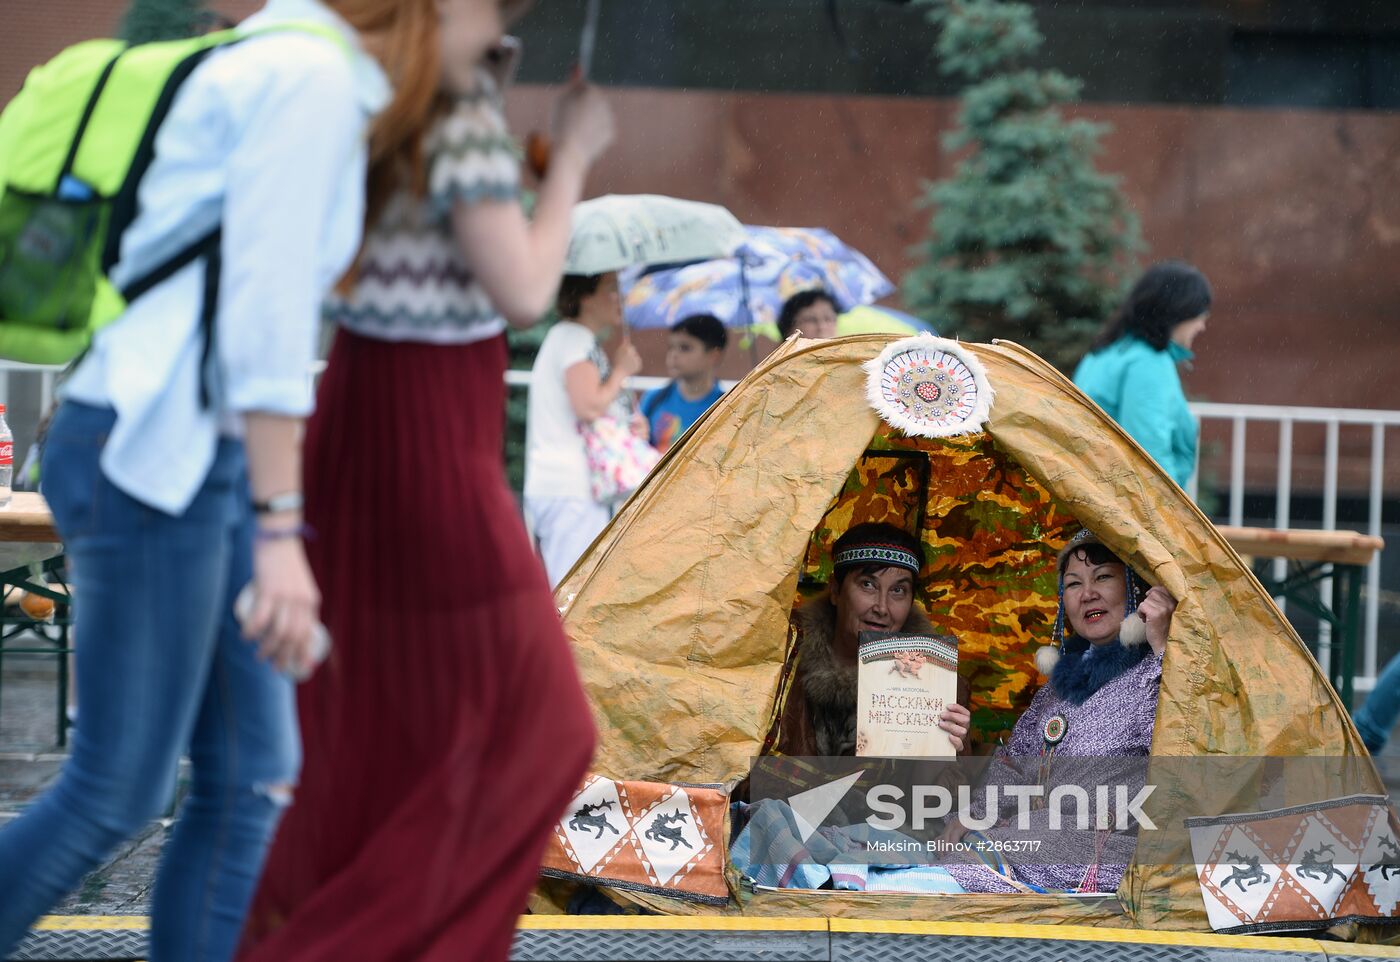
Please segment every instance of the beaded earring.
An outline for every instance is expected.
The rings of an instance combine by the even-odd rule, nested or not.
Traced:
[[[1061,573],[1058,580],[1057,603],[1057,613],[1052,635],[1053,644],[1043,646],[1036,651],[1035,662],[1040,673],[1048,677],[1065,651],[1065,614],[1063,574]],[[1080,540],[1080,536],[1075,537]]]

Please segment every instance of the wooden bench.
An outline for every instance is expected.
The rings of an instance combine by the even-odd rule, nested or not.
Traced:
[[[1222,526],[1219,530],[1240,554],[1249,558],[1285,559],[1290,563],[1283,579],[1273,577],[1267,564],[1254,564],[1255,575],[1273,596],[1282,597],[1332,627],[1328,674],[1343,703],[1350,709],[1354,695],[1354,676],[1362,623],[1360,591],[1366,568],[1385,546],[1382,538],[1346,530],[1269,529],[1265,528]],[[1320,584],[1330,578],[1334,584],[1330,603],[1323,599]]]
[[[24,654],[57,657],[57,684],[56,733],[58,746],[65,746],[67,738],[67,706],[69,683],[69,657],[72,653],[71,634],[71,613],[67,586],[60,581],[50,583],[37,575],[57,575],[63,567],[62,545],[46,502],[37,492],[15,492],[10,504],[0,509],[0,588],[6,604],[0,610],[0,693],[3,689],[4,656]],[[38,595],[56,603],[51,629],[20,610],[9,606],[12,596],[17,602],[21,592]],[[22,636],[36,640],[22,647],[10,643]]]

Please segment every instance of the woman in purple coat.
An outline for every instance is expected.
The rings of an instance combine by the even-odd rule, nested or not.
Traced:
[[[1149,588],[1086,528],[1062,551],[1059,560],[1060,608],[1055,629],[1056,645],[1039,651],[1036,663],[1049,678],[1015,726],[1010,741],[997,752],[985,777],[976,819],[993,821],[986,830],[968,832],[956,822],[948,837],[984,843],[974,859],[946,866],[964,890],[979,892],[1052,891],[1116,891],[1137,843],[1134,827],[1119,824],[1120,792],[1131,800],[1141,786],[1152,741],[1163,654],[1176,601],[1163,587]],[[1039,789],[1023,817],[1021,799],[1005,790],[1012,785]],[[1109,828],[1100,828],[1101,786],[1109,786]],[[1088,824],[1080,828],[1077,821],[1082,803]]]

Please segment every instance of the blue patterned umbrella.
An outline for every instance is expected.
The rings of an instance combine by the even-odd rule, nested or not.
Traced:
[[[864,255],[841,242],[832,232],[819,228],[746,227],[748,237],[734,257],[693,263],[666,269],[629,272],[622,277],[625,319],[633,329],[664,328],[691,314],[712,314],[731,327],[748,327],[773,323],[787,298],[803,290],[825,288],[837,302],[839,312],[870,303],[893,292],[894,286]]]

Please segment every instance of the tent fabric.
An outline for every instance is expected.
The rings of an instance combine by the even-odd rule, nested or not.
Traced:
[[[767,732],[788,647],[788,620],[811,543],[868,448],[903,446],[866,403],[863,364],[897,338],[867,335],[823,341],[791,339],[750,373],[675,445],[555,592],[601,735],[593,770],[616,779],[734,784],[744,777]],[[1012,343],[962,345],[980,359],[997,394],[985,433],[962,441],[962,450],[993,460],[1009,488],[1024,474],[1016,499],[1034,505],[1051,546],[1073,527],[1065,514],[1094,531],[1135,570],[1179,599],[1164,665],[1152,756],[1290,756],[1359,757],[1363,790],[1385,792],[1347,713],[1303,643],[1235,551],[1181,489],[1110,419],[1049,364]],[[1195,875],[1183,832],[1156,844],[1179,851],[1131,868],[1115,900],[1045,896],[945,896],[933,910],[926,898],[745,891],[727,912],[1119,925],[1208,930]],[[1163,818],[1176,824],[1195,814],[1187,791],[1168,785],[1156,800]],[[1046,625],[1044,573],[1031,572],[1030,625]],[[673,913],[712,911],[644,897],[636,900],[652,910]],[[1014,675],[1034,671],[1012,662],[1005,705],[1019,702]],[[1240,806],[1248,805],[1248,778],[1241,778]],[[1054,500],[1041,504],[1037,486]]]
[[[988,747],[1007,737],[1038,688],[1034,654],[1050,638],[1057,611],[1057,553],[1081,525],[1055,502],[1048,491],[998,449],[985,433],[946,439],[910,438],[882,422],[809,542],[798,587],[803,596],[824,589],[831,576],[830,560],[833,541],[856,523],[889,522],[919,535],[925,553],[918,592],[938,631],[958,637],[960,675],[972,688],[974,741]]]

